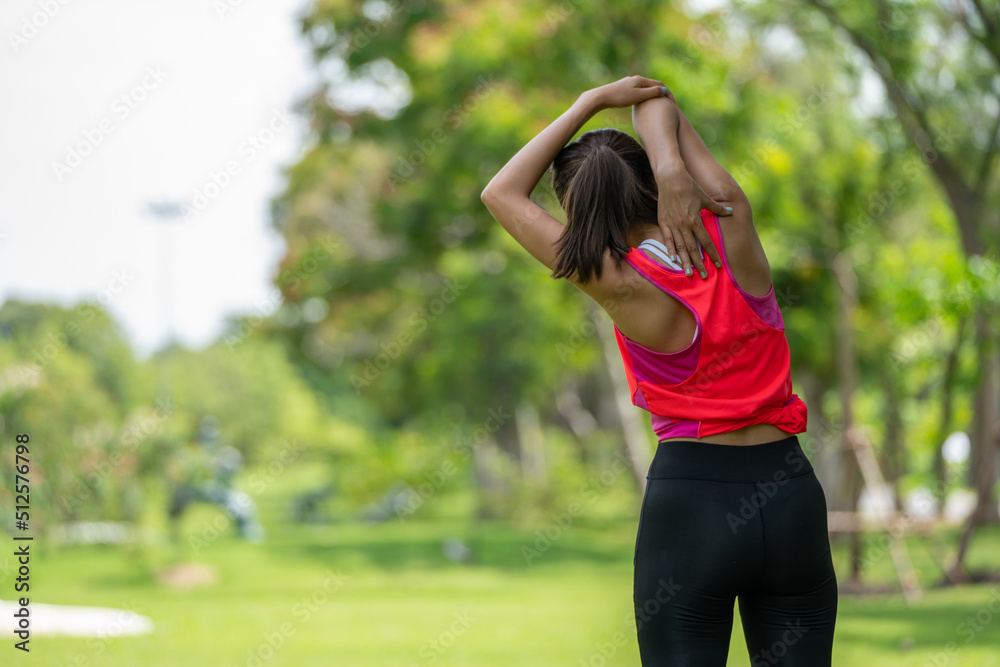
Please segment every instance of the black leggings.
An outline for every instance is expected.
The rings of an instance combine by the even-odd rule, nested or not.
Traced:
[[[732,628],[734,601],[737,596],[751,666],[830,667],[838,596],[828,537],[825,494],[795,435],[779,441],[751,446],[723,445],[689,441],[660,442],[649,469],[635,546],[634,599],[640,656],[643,667],[722,667],[726,665]]]

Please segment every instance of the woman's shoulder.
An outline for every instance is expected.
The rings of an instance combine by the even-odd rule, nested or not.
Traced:
[[[766,297],[772,288],[772,279],[768,260],[755,228],[751,209],[748,201],[743,197],[731,202],[722,202],[734,209],[732,215],[719,217],[713,213],[707,213],[711,217],[705,220],[706,226],[714,225],[720,240],[718,250],[724,266],[735,284],[744,292],[750,296],[760,298]]]

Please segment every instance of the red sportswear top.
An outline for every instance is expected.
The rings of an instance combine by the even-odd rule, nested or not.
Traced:
[[[705,209],[700,212],[707,231],[719,252],[723,268],[716,268],[711,261],[705,261],[706,280],[657,263],[638,248],[631,248],[625,259],[639,273],[687,307],[696,318],[697,334],[687,349],[674,353],[658,353],[628,339],[614,326],[634,404],[652,413],[652,425],[660,440],[671,437],[703,437],[761,423],[771,424],[791,434],[802,433],[807,427],[807,407],[792,390],[789,349],[773,286],[766,297],[754,297],[737,286],[727,260],[718,216]]]

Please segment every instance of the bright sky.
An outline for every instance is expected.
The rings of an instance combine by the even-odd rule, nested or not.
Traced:
[[[391,77],[387,90],[346,83],[343,68],[333,61],[314,68],[295,20],[311,0],[178,0],[152,3],[123,0],[4,0],[0,5],[0,88],[4,93],[0,121],[0,303],[10,298],[71,304],[84,299],[98,299],[121,321],[138,354],[145,356],[164,343],[170,331],[187,346],[202,346],[218,336],[227,314],[271,314],[280,302],[270,280],[285,246],[269,224],[268,201],[283,188],[282,167],[296,162],[305,143],[304,122],[294,114],[293,106],[316,88],[317,69],[342,92],[334,102],[348,109],[387,106],[389,112],[407,101],[404,84]],[[170,201],[185,203],[193,213],[187,218],[158,219],[149,204]],[[373,0],[364,5],[370,20],[384,21],[390,6]],[[688,8],[696,14],[722,4],[725,0],[688,0]]]
[[[313,68],[294,19],[305,6],[304,0],[178,0],[152,3],[123,0],[5,0],[0,6],[0,90],[4,90],[0,126],[0,302],[13,298],[69,304],[87,298],[104,302],[124,326],[137,352],[143,357],[165,341],[169,320],[176,336],[186,345],[201,346],[217,336],[227,313],[272,312],[278,303],[270,281],[285,244],[269,226],[268,199],[282,190],[282,167],[296,162],[304,143],[304,123],[292,109],[312,88]],[[149,203],[170,200],[188,203],[194,214],[164,222],[149,211]]]

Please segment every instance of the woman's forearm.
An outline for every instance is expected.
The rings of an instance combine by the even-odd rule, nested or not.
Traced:
[[[735,201],[743,196],[742,190],[733,178],[715,159],[711,152],[676,103],[667,98],[658,98],[642,102],[633,108],[633,120],[637,134],[646,151],[658,182],[677,174],[679,169],[684,169],[709,196],[718,201]]]
[[[557,154],[582,127],[588,120],[605,107],[594,91],[590,90],[585,92],[562,114],[514,155],[484,188],[482,195],[483,200],[514,195],[528,197],[537,185]]]
[[[637,137],[645,149],[653,171],[658,179],[668,176],[685,167],[681,154],[678,133],[680,118],[679,110],[674,102],[664,97],[645,101],[633,106],[633,124]]]
[[[482,190],[481,199],[498,223],[527,251],[555,273],[561,261],[560,249],[572,224],[567,213],[567,223],[563,224],[530,199],[530,195],[558,154],[591,117],[603,109],[629,107],[644,100],[668,94],[662,82],[634,74],[585,92],[565,111],[515,154]],[[568,274],[561,274],[592,296],[609,293],[617,289],[618,274],[614,268],[603,274],[601,268],[591,271],[598,279],[591,282],[591,272],[580,273],[574,268]],[[601,267],[606,261],[619,270],[620,258],[613,258],[610,253],[595,259]]]
[[[731,178],[715,161],[671,97],[651,98],[633,106],[633,121],[636,133],[644,147],[656,180],[658,191],[658,223],[663,231],[667,250],[678,257],[687,275],[692,275],[695,268],[703,279],[707,278],[703,260],[698,252],[698,242],[704,247],[716,267],[721,267],[720,255],[705,230],[700,211],[705,208],[719,215],[732,215],[733,208],[723,204],[734,199],[725,195],[720,185],[724,175],[734,184]]]

